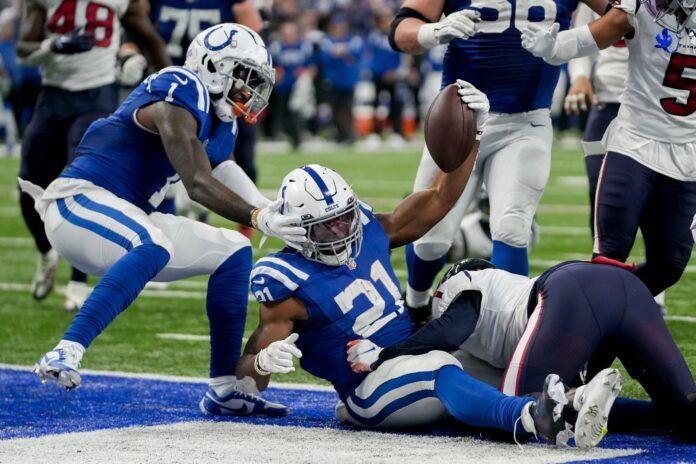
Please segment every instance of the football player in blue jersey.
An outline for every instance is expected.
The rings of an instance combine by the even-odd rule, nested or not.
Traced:
[[[410,309],[427,306],[431,286],[445,262],[446,255],[468,206],[481,184],[485,183],[490,199],[490,224],[493,243],[492,262],[500,268],[522,275],[528,275],[527,249],[530,242],[532,221],[549,176],[552,138],[552,128],[549,110],[560,69],[530,55],[520,44],[520,32],[530,23],[548,25],[557,22],[566,30],[579,0],[513,0],[505,1],[483,0],[406,0],[392,23],[391,43],[393,48],[411,54],[419,54],[441,44],[448,44],[443,66],[442,88],[460,79],[473,83],[490,98],[491,113],[486,134],[481,140],[481,150],[472,178],[460,200],[442,221],[422,238],[406,248],[408,275],[406,302]],[[438,169],[425,149],[414,185],[416,191],[426,187]],[[597,12],[602,14],[608,5],[605,0],[582,0]]]
[[[174,65],[184,65],[185,54],[191,42],[201,31],[218,24],[236,22],[258,33],[262,31],[263,23],[260,13],[253,0],[150,0],[150,16],[156,27],[157,31],[166,43],[166,50]],[[254,162],[256,139],[256,127],[243,119],[238,121],[237,140],[234,149],[234,160],[255,183],[256,180],[256,168]],[[192,205],[189,198],[179,189],[173,189],[163,203],[160,212],[174,212],[173,197],[176,196],[177,206],[196,209],[196,205]],[[241,223],[238,229],[248,236],[252,235],[252,230]],[[208,212],[200,211],[200,217],[204,219]]]
[[[478,148],[477,142],[472,153],[462,166],[452,173],[437,175],[431,188],[416,192],[400,202],[391,214],[373,214],[368,206],[360,202],[346,181],[334,171],[315,164],[293,170],[282,182],[278,195],[283,213],[302,216],[301,225],[307,229],[306,241],[301,244],[285,241],[289,246],[258,261],[251,274],[252,292],[260,304],[260,322],[246,346],[237,368],[238,377],[254,377],[260,390],[265,389],[272,373],[286,373],[294,370],[293,359],[300,358],[301,366],[310,373],[331,382],[341,399],[336,413],[341,420],[363,426],[384,428],[417,426],[431,423],[449,413],[465,424],[538,434],[553,443],[566,443],[570,428],[561,412],[566,401],[563,384],[557,375],[547,376],[538,399],[508,396],[466,374],[453,356],[442,351],[432,351],[423,355],[398,357],[383,364],[371,374],[353,372],[345,357],[345,345],[354,338],[366,338],[390,346],[408,338],[416,330],[404,308],[398,280],[390,263],[389,250],[418,238],[441,219],[458,199],[470,175]],[[485,95],[469,84],[463,83],[464,101],[477,112],[477,128],[481,131],[487,117],[488,103]]]
[[[234,231],[215,228],[186,218],[154,212],[170,185],[181,180],[192,198],[227,219],[248,224],[269,235],[288,240],[305,240],[303,228],[290,225],[300,219],[278,213],[278,202],[270,205],[235,163],[228,160],[235,142],[237,118],[256,119],[266,106],[274,81],[272,62],[260,36],[239,24],[223,24],[202,31],[190,46],[184,67],[168,67],[150,76],[137,87],[114,114],[91,125],[77,149],[76,159],[45,191],[20,179],[23,188],[36,199],[35,207],[44,220],[48,238],[57,251],[79,269],[103,277],[72,322],[59,344],[36,362],[35,371],[42,381],[53,380],[70,390],[82,382],[78,369],[85,348],[135,299],[149,280],[168,282],[196,275],[210,275],[206,303],[211,335],[210,386],[201,405],[203,412],[214,414],[287,413],[286,408],[257,398],[250,379],[237,380],[234,373],[244,331],[252,255],[249,239]]]

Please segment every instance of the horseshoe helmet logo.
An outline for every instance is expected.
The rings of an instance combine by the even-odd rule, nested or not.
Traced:
[[[209,50],[214,51],[218,51],[223,49],[231,44],[235,35],[238,31],[234,29],[231,30],[229,35],[222,43],[215,45],[210,43],[210,39],[213,34],[225,26],[221,25],[216,28],[209,31],[204,38],[204,44]]]

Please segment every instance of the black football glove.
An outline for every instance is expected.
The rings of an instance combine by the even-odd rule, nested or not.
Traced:
[[[68,55],[86,52],[90,50],[95,45],[95,38],[93,33],[85,33],[83,29],[77,29],[67,34],[58,36],[53,39],[51,43],[51,51],[55,53]]]

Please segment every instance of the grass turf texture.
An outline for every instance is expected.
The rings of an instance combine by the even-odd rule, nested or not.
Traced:
[[[169,289],[190,292],[188,297],[141,297],[98,337],[85,355],[82,366],[91,369],[201,376],[208,375],[208,342],[162,339],[156,335],[163,333],[206,335],[208,331],[204,305],[205,277],[171,284]],[[58,290],[42,302],[35,302],[27,290],[10,290],[11,284],[28,285],[34,272],[36,253],[20,214],[17,198],[15,179],[18,168],[18,160],[2,159],[0,163],[0,226],[0,284],[7,290],[0,290],[0,363],[30,365],[58,341],[73,316],[62,310],[62,295]],[[259,184],[262,190],[275,192],[285,174],[295,167],[310,163],[320,163],[335,169],[347,179],[362,200],[371,204],[376,211],[389,211],[411,187],[420,156],[416,151],[365,154],[345,149],[337,149],[327,154],[266,155],[260,154],[257,161],[260,174]],[[537,217],[542,228],[540,244],[531,252],[532,274],[537,274],[553,263],[569,259],[585,259],[590,256],[592,244],[588,227],[587,189],[581,152],[556,150],[553,156],[552,173]],[[667,292],[668,315],[696,316],[693,306],[696,290],[693,272],[687,272],[679,283]],[[668,325],[692,370],[696,369],[696,325],[683,321],[669,321]],[[276,381],[320,383],[299,368],[295,373],[274,377]],[[393,250],[392,262],[404,285],[406,276],[403,250]],[[249,306],[246,337],[250,334],[258,321],[257,304],[252,302]],[[645,397],[643,389],[631,379],[623,389],[627,396]],[[65,285],[69,276],[69,266],[62,261],[57,279],[58,285]],[[270,240],[262,250],[255,249],[255,258],[278,248],[279,242]],[[640,261],[644,252],[639,239],[632,260]],[[213,215],[212,224],[220,226],[230,226],[229,222]],[[92,286],[97,278],[90,279]]]

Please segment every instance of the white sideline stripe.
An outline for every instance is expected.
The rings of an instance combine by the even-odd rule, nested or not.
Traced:
[[[687,322],[692,323],[696,323],[696,317],[692,316],[667,315],[663,318],[666,320],[675,321]]]
[[[0,237],[0,246],[17,247],[34,247],[34,242],[31,238],[25,237]]]
[[[139,379],[186,383],[208,383],[209,378],[205,377],[182,376],[148,373],[134,373],[118,371],[104,371],[85,369],[80,369],[80,374],[96,375],[112,377],[132,378]],[[333,388],[327,385],[308,384],[275,382],[271,381],[270,386],[274,388],[296,390],[329,391],[333,391]],[[32,371],[33,366],[29,366],[0,363],[0,369],[4,369],[20,371]]]
[[[642,453],[643,449],[618,449],[596,448],[586,450],[534,444],[525,445],[522,452],[515,444],[461,436],[457,437],[387,433],[378,431],[359,431],[329,428],[303,427],[289,424],[282,426],[200,420],[153,426],[139,426],[6,440],[0,441],[0,454],[4,463],[48,462],[68,462],[72,464],[161,462],[174,464],[196,462],[226,462],[321,463],[325,462],[402,464],[407,463],[431,464],[457,461],[484,464],[506,462],[521,464],[578,461],[624,457]]]

